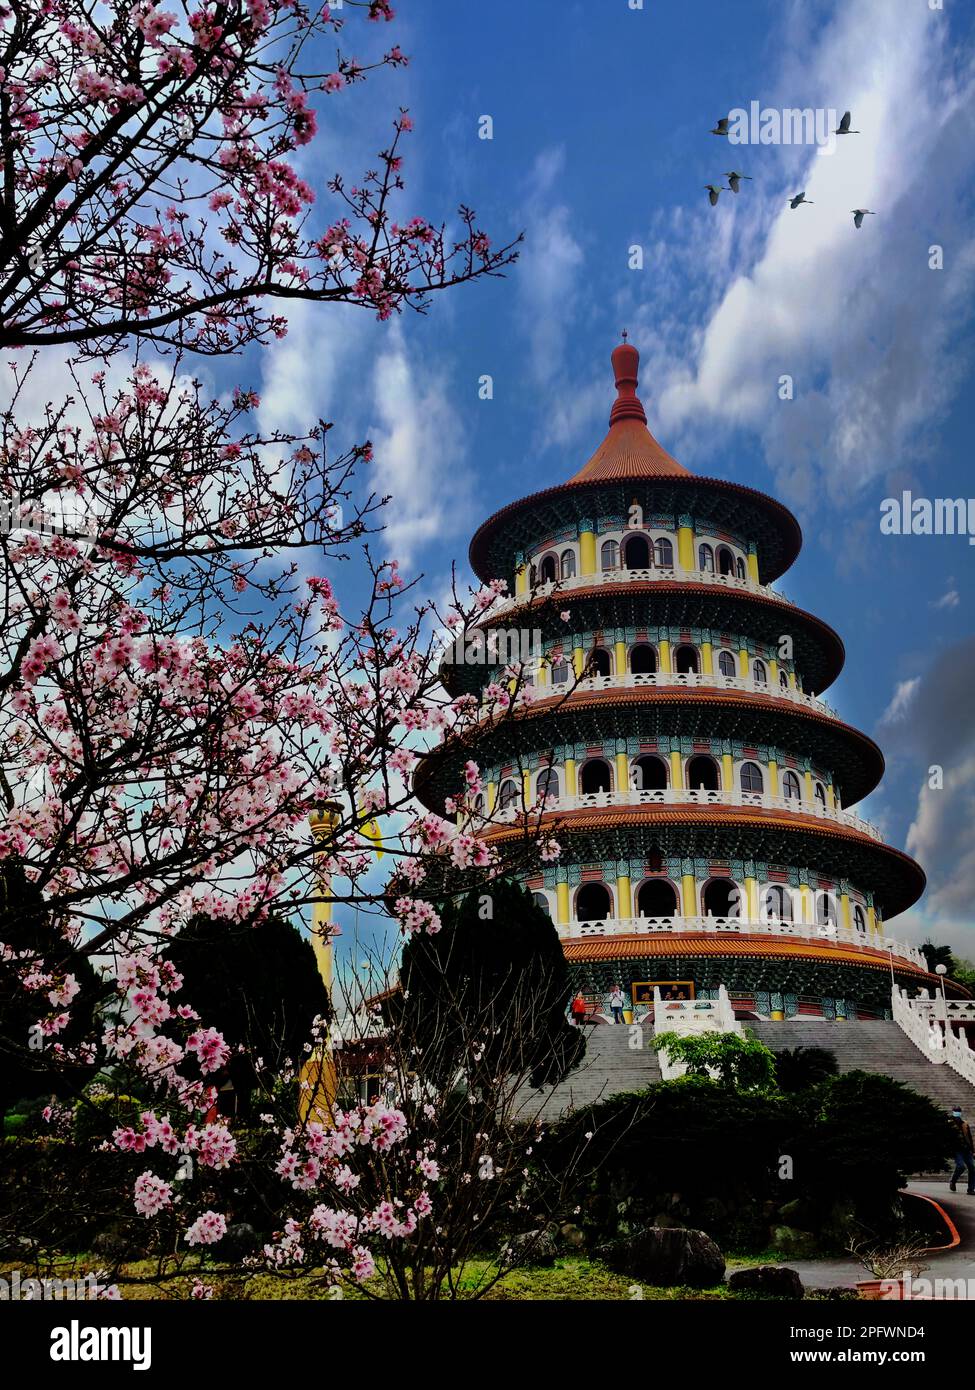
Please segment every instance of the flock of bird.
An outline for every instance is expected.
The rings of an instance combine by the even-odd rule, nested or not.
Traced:
[[[751,177],[739,171],[727,171],[724,176],[728,179],[728,186],[709,184],[705,186],[711,206],[717,206],[720,191],[730,191],[738,195],[742,179],[751,179]],[[837,136],[857,135],[861,133],[857,130],[851,130],[851,111],[846,111],[833,134]],[[717,136],[729,136],[730,117],[721,117],[710,133]],[[807,199],[804,190],[789,199],[789,207],[794,210],[803,205],[813,205],[812,200]],[[854,221],[854,227],[859,231],[866,215],[875,215],[871,210],[859,208],[851,210]]]

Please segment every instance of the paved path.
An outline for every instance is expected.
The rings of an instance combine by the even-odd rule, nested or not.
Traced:
[[[929,1266],[921,1277],[928,1279],[942,1278],[970,1280],[971,1297],[975,1298],[975,1196],[967,1197],[962,1184],[954,1195],[949,1190],[947,1177],[942,1180],[916,1180],[908,1183],[906,1190],[934,1198],[946,1211],[960,1232],[961,1244],[953,1249],[924,1256],[924,1262]],[[871,1277],[859,1264],[851,1260],[788,1260],[783,1263],[796,1270],[806,1287],[843,1287]]]

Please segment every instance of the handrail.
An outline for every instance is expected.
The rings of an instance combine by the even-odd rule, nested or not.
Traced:
[[[567,578],[536,585],[530,594],[516,594],[500,600],[491,607],[490,616],[521,605],[530,597],[543,598],[580,588],[604,585],[610,586],[635,582],[656,582],[665,583],[684,582],[710,585],[735,591],[755,594],[791,606],[796,606],[782,591],[736,575],[718,574],[710,571],[690,570],[654,566],[640,569],[621,567],[589,574],[577,574]]]

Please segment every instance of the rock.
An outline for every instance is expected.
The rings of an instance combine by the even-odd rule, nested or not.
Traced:
[[[728,1278],[728,1287],[734,1291],[758,1293],[793,1299],[803,1299],[803,1285],[800,1277],[796,1271],[788,1267],[775,1265],[764,1265],[735,1270]]]
[[[615,1271],[652,1285],[667,1286],[683,1285],[700,1288],[712,1287],[724,1280],[725,1260],[718,1246],[702,1231],[679,1228],[648,1227],[599,1246],[594,1254]]]
[[[772,1228],[771,1243],[774,1249],[789,1257],[801,1258],[812,1257],[818,1252],[818,1241],[814,1234],[781,1224]]]
[[[144,1250],[134,1236],[121,1225],[112,1225],[92,1238],[91,1246],[93,1253],[101,1255],[114,1262],[120,1262],[138,1259],[144,1255]]]
[[[559,1228],[559,1239],[565,1245],[574,1249],[580,1249],[585,1246],[586,1240],[584,1232],[576,1225],[567,1222]]]
[[[525,1266],[550,1267],[554,1265],[557,1253],[556,1241],[547,1231],[535,1230],[510,1237],[503,1249],[502,1254],[505,1264]]]

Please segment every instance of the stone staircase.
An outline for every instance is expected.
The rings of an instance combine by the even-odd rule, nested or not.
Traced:
[[[643,1025],[643,1050],[630,1047],[631,1030],[629,1026],[594,1024],[585,1026],[587,1049],[583,1063],[557,1086],[539,1091],[524,1086],[516,1098],[519,1118],[525,1120],[538,1118],[550,1122],[572,1110],[607,1099],[617,1093],[641,1090],[662,1079],[657,1054],[649,1048],[653,1034],[650,1025]]]
[[[757,1021],[747,1023],[746,1027],[773,1051],[799,1047],[821,1047],[834,1053],[841,1072],[860,1070],[886,1075],[927,1096],[943,1110],[958,1101],[969,1119],[975,1118],[975,1088],[947,1064],[932,1064],[894,1021],[857,1021],[839,1022],[822,1019],[794,1019],[781,1022]]]

